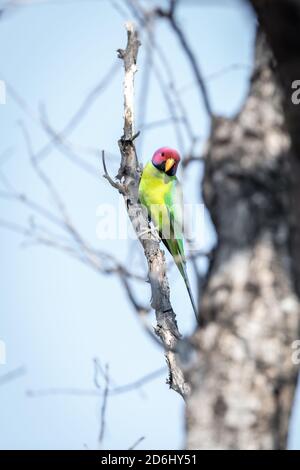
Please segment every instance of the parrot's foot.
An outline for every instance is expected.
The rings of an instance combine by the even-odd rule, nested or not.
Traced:
[[[159,243],[161,241],[159,237],[156,229],[154,228],[156,227],[151,227],[143,231],[139,232],[138,236],[139,238],[143,238],[143,236],[149,233],[151,233],[156,241]]]

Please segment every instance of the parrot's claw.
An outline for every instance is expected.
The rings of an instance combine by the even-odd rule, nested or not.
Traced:
[[[159,237],[156,229],[154,228],[156,227],[151,227],[143,231],[139,232],[138,236],[141,238],[146,234],[151,233],[156,241],[159,243],[161,241]]]

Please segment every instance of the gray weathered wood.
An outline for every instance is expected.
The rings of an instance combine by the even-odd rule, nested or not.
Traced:
[[[118,189],[123,195],[126,209],[134,229],[142,245],[148,265],[152,299],[151,304],[156,314],[157,325],[155,331],[164,346],[166,358],[169,369],[169,375],[168,382],[171,388],[185,398],[189,390],[177,361],[175,349],[180,336],[174,312],[170,300],[170,290],[166,272],[166,266],[164,253],[161,249],[157,240],[149,230],[148,217],[139,202],[138,189],[141,174],[141,170],[136,153],[134,142],[136,135],[134,129],[134,76],[137,70],[136,66],[138,51],[140,44],[137,31],[132,23],[127,23],[127,45],[125,50],[119,48],[118,55],[123,61],[125,74],[124,79],[124,133],[119,142],[119,146],[121,154],[121,163],[117,178],[123,187]]]

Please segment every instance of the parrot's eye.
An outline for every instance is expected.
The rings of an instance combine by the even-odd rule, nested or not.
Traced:
[[[164,157],[164,152],[163,153],[162,151],[161,156]]]

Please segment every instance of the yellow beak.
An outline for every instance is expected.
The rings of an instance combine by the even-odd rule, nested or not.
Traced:
[[[168,172],[173,166],[175,162],[176,161],[172,158],[168,158],[166,161],[165,166],[165,172]]]

